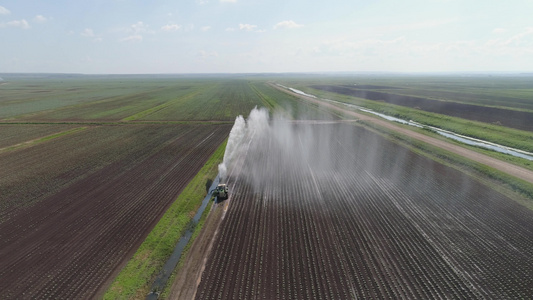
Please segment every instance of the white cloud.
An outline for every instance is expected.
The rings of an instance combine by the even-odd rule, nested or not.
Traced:
[[[143,39],[142,35],[136,34],[134,35],[133,35],[123,38],[118,41],[122,42],[141,42]]]
[[[528,27],[522,32],[511,37],[511,38],[504,42],[504,45],[510,45],[512,44],[517,45],[521,45],[527,42],[528,41],[524,41],[524,37],[533,34],[533,27]]]
[[[349,61],[362,68],[390,70],[394,71],[411,70],[440,70],[444,71],[459,70],[482,70],[494,68],[494,64],[490,66],[486,65],[486,61],[494,61],[505,69],[516,68],[509,64],[511,57],[533,57],[533,28],[526,28],[510,37],[488,40],[470,40],[438,41],[432,42],[407,38],[402,36],[394,38],[381,38],[361,39],[353,37],[339,37],[323,41],[321,44],[309,43],[303,50],[302,58],[311,58],[316,61],[327,62],[340,68]],[[420,67],[412,68],[415,64]],[[285,53],[290,52],[285,48]]]
[[[137,21],[139,22],[133,24],[126,28],[121,28],[117,30],[120,32],[124,32],[129,34],[128,36],[123,38],[119,39],[120,42],[141,42],[143,39],[143,35],[146,34],[155,34],[155,31],[149,29],[149,26],[141,21]]]
[[[257,25],[245,24],[239,24],[239,28],[240,30],[251,31],[255,30],[256,27],[257,29]]]
[[[279,29],[284,28],[288,29],[299,28],[303,27],[303,25],[297,23],[291,20],[287,20],[277,23],[274,27],[274,29]]]
[[[218,57],[218,53],[215,51],[210,51],[200,50],[197,55],[203,59],[209,58],[212,57]]]
[[[398,32],[418,30],[425,30],[429,28],[436,28],[455,23],[457,22],[457,18],[448,18],[444,19],[432,19],[418,22],[401,24],[393,24],[385,26],[373,28],[377,31],[381,33],[394,32]]]
[[[49,19],[47,18],[42,15],[38,15],[36,16],[35,16],[33,20],[38,23],[43,23],[47,21]]]
[[[84,37],[90,38],[95,42],[102,42],[103,40],[100,36],[96,35],[92,29],[91,28],[87,28],[82,32],[79,34]]]
[[[173,31],[177,31],[181,29],[182,27],[181,25],[175,24],[168,24],[161,27],[161,30],[169,32]]]
[[[149,26],[145,24],[141,21],[140,21],[136,23],[131,25],[130,27],[130,31],[136,34],[147,33],[154,33],[148,29]]]
[[[201,26],[201,31],[204,31],[205,32],[211,29],[211,26],[203,26],[202,28]]]
[[[89,28],[86,28],[81,34],[82,36],[87,37],[94,37],[95,35],[93,30]]]
[[[496,28],[491,32],[496,34],[505,33],[506,31],[506,30],[502,28]]]
[[[7,15],[11,13],[9,10],[2,6],[0,6],[0,15]]]
[[[234,28],[229,27],[225,29],[225,31],[230,32],[236,31],[235,30],[235,28]]]
[[[0,23],[0,28],[9,27],[18,27],[22,29],[29,29],[30,27],[29,23],[24,19],[20,20],[15,20],[4,23]]]

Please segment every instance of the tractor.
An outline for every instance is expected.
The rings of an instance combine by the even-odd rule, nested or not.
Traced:
[[[218,184],[216,188],[213,190],[212,195],[215,197],[217,197],[217,202],[219,202],[222,200],[228,199],[228,188],[226,184]]]

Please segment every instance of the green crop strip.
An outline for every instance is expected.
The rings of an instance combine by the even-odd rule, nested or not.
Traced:
[[[0,148],[0,152],[6,152],[28,147],[32,146],[63,136],[81,131],[87,129],[87,127],[79,127],[64,131],[43,137],[11,146],[3,148]]]
[[[125,118],[121,121],[131,121],[143,118],[149,115],[164,109],[178,102],[186,101],[187,100],[197,95],[201,91],[195,91],[184,96],[151,108],[140,112],[128,117]]]
[[[251,85],[250,84],[251,89],[257,94],[262,101],[265,106],[266,107],[271,111],[279,110],[283,110],[275,100],[259,91],[255,86]]]
[[[175,246],[185,231],[194,214],[200,206],[202,201],[206,194],[206,181],[213,180],[218,172],[218,165],[223,159],[226,143],[225,141],[209,159],[205,165],[191,181],[166,212],[155,227],[149,234],[125,267],[115,279],[111,286],[104,295],[104,299],[117,299],[144,298],[149,293],[151,285],[155,277],[173,251]],[[199,230],[202,223],[197,225],[195,230]],[[193,237],[189,242],[193,243]]]

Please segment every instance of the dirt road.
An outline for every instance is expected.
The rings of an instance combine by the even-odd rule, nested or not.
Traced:
[[[336,111],[344,113],[345,115],[354,117],[358,119],[370,122],[402,134],[409,137],[419,140],[431,145],[439,147],[443,149],[504,172],[508,174],[533,184],[533,171],[500,160],[459,146],[454,144],[431,137],[402,127],[397,125],[392,122],[384,120],[380,118],[366,115],[352,111],[318,99],[295,93],[274,84],[269,84],[273,87],[279,90],[305,100]]]

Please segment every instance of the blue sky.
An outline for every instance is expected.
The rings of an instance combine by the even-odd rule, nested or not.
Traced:
[[[533,72],[533,0],[484,1],[470,0],[412,0],[396,1],[386,0],[370,1],[348,0],[311,1],[295,0],[190,0],[176,1],[164,0],[144,1],[136,0],[56,1],[15,0],[0,2],[0,72],[52,72],[102,74],[109,73],[205,73],[378,71],[403,72]]]

